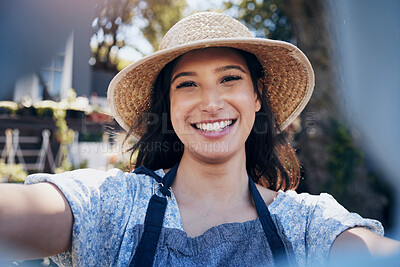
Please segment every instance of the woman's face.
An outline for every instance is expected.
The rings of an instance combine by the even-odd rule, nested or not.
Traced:
[[[244,58],[232,49],[226,48],[207,48],[186,53],[179,60],[174,68],[172,73],[170,93],[171,111],[171,121],[176,134],[185,146],[184,157],[187,152],[199,159],[212,162],[222,161],[237,153],[245,153],[245,142],[251,131],[255,118],[255,112],[260,109],[260,103],[255,92],[249,71]]]

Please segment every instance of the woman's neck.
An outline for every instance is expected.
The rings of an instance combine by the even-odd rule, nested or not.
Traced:
[[[175,195],[179,194],[179,199],[182,201],[193,199],[205,205],[217,205],[221,208],[233,205],[233,204],[245,201],[249,201],[250,195],[248,184],[248,178],[246,169],[245,152],[241,153],[236,153],[231,159],[217,163],[209,163],[199,160],[188,153],[183,155],[174,183],[172,186]]]

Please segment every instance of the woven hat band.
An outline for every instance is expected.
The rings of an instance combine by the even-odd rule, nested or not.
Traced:
[[[162,50],[180,45],[187,44],[197,41],[210,39],[233,38],[245,38],[247,37],[251,38],[252,36],[247,27],[238,21],[226,15],[207,12],[196,14],[182,20],[173,26],[166,34],[160,43],[159,50]]]

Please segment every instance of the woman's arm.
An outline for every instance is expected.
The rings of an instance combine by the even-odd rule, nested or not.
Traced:
[[[0,255],[0,258],[14,259],[19,258],[27,259],[38,258],[57,254],[70,248],[72,231],[73,217],[70,207],[64,196],[58,188],[52,184],[48,183],[40,183],[32,185],[0,184],[0,246],[2,251],[7,250],[7,255]],[[18,251],[14,250],[18,247]]]
[[[339,256],[348,255],[351,253],[355,253],[359,252],[364,254],[362,255],[370,255],[374,257],[385,256],[393,254],[400,252],[400,242],[386,237],[381,236],[361,227],[355,227],[347,230],[340,234],[336,239],[331,248],[330,259],[333,259]]]

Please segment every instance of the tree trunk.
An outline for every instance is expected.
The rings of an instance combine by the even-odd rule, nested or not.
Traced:
[[[305,181],[302,181],[304,189],[314,194],[319,193],[320,188],[332,177],[326,168],[328,159],[327,147],[332,141],[331,135],[329,131],[329,122],[332,117],[337,117],[337,111],[335,97],[335,79],[332,68],[333,67],[329,53],[329,49],[331,41],[327,30],[323,1],[319,0],[289,0],[287,1],[282,1],[282,8],[292,24],[292,32],[295,43],[308,57],[314,69],[316,81],[312,98],[301,116],[302,122],[302,130],[297,137],[297,144],[300,150],[299,155],[300,160],[305,170],[306,176]]]

